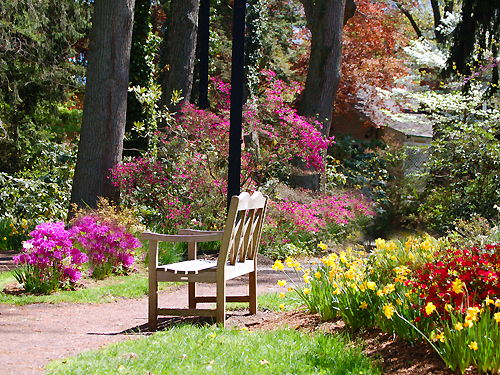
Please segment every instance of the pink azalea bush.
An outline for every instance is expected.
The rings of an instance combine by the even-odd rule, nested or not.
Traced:
[[[43,223],[38,225],[30,234],[31,239],[25,241],[23,245],[25,252],[14,257],[14,262],[21,266],[15,273],[15,277],[19,283],[24,285],[24,289],[28,292],[39,293],[49,293],[61,288],[70,288],[75,286],[82,276],[81,269],[83,264],[88,261],[88,256],[74,247],[70,236],[70,232],[66,230],[63,222],[56,223]]]
[[[353,232],[375,216],[373,203],[360,194],[343,193],[336,196],[331,196],[323,194],[314,194],[304,191],[294,190],[295,197],[285,197],[278,201],[270,201],[269,205],[266,225],[264,229],[262,247],[265,254],[275,258],[283,259],[293,249],[300,250],[304,253],[315,251],[320,241],[329,242],[340,242]],[[293,255],[301,255],[297,253]]]
[[[146,224],[164,232],[175,233],[178,228],[195,223],[201,229],[221,228],[224,221],[227,189],[227,173],[229,122],[229,85],[218,78],[213,78],[211,92],[211,111],[197,109],[191,104],[184,105],[178,113],[173,123],[169,125],[159,137],[158,159],[138,158],[118,166],[112,172],[112,178],[115,185],[120,187],[123,204],[137,210],[145,220]],[[319,124],[297,115],[291,104],[300,88],[299,84],[287,84],[277,79],[273,72],[264,72],[265,90],[261,97],[249,100],[244,109],[242,163],[241,182],[242,190],[250,191],[258,189],[270,179],[285,181],[292,170],[292,158],[301,158],[308,167],[318,170],[323,168],[321,155],[331,141],[322,139]]]
[[[78,217],[72,221],[72,227],[70,230],[70,235],[73,240],[78,243],[87,254],[90,268],[89,273],[91,277],[101,279],[108,276],[112,273],[121,273],[126,272],[132,268],[135,260],[134,254],[134,249],[141,247],[140,241],[127,232],[125,228],[109,220],[99,218],[98,215],[89,214],[84,216]]]

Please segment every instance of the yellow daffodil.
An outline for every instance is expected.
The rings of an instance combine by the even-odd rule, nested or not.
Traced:
[[[500,299],[496,299],[495,302],[495,307],[500,307]]]
[[[283,310],[285,306],[285,304],[283,303],[279,305],[280,310]]]
[[[500,323],[500,312],[498,312],[494,314],[494,318],[497,323]]]
[[[392,292],[395,291],[395,285],[393,284],[387,284],[384,289],[384,294],[387,294]]]
[[[477,342],[473,341],[468,345],[469,347],[469,348],[475,351],[479,350],[478,349],[478,345]]]
[[[468,319],[466,319],[464,323],[464,327],[467,328],[469,328],[473,326],[473,321]]]
[[[284,266],[282,262],[280,260],[276,260],[273,266],[272,265],[272,269],[277,271],[280,270],[284,270]]]
[[[281,287],[285,286],[287,282],[285,281],[287,280],[278,280],[277,284]]]
[[[305,283],[310,283],[309,276],[306,274],[304,274],[303,277]]]
[[[310,294],[310,289],[308,288],[304,288],[303,291],[304,294],[306,295]]]
[[[344,273],[344,275],[347,279],[351,280],[354,279],[355,274],[353,269],[351,267],[349,270]]]
[[[458,331],[460,331],[464,328],[462,323],[461,322],[457,322],[455,325],[455,329]]]
[[[436,309],[436,306],[431,302],[429,302],[426,306],[425,308],[427,315],[431,315]]]
[[[485,302],[487,306],[491,304],[494,304],[495,303],[494,300],[490,299],[488,295],[485,300]]]
[[[387,319],[392,319],[392,317],[395,311],[395,307],[391,303],[383,305],[383,309],[384,315],[385,315]]]
[[[452,290],[457,294],[458,294],[462,293],[463,283],[459,278],[456,278],[454,282],[453,280],[452,286]]]
[[[369,306],[368,305],[366,301],[365,301],[361,302],[361,303],[359,307],[364,310],[365,309]]]
[[[480,310],[478,307],[469,307],[467,310],[467,314],[465,319],[468,320],[476,321],[477,319],[478,313],[479,315],[481,311]]]
[[[329,247],[321,241],[318,245],[319,248],[324,251]]]
[[[284,298],[285,296],[285,294],[281,292],[279,295],[280,298]]]
[[[369,281],[368,283],[367,281],[367,285],[366,283],[368,289],[373,290],[377,289],[376,288],[376,283],[371,281]]]
[[[320,272],[315,272],[314,276],[315,276],[316,279],[321,279],[322,275]]]
[[[290,291],[288,292],[293,291],[293,287],[290,286],[290,288],[289,286],[287,290]]]
[[[441,332],[435,336],[435,341],[440,340],[438,341],[444,342],[444,334],[445,333]]]

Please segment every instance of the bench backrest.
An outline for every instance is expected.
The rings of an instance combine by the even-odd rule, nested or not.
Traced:
[[[267,206],[268,198],[260,192],[256,192],[250,196],[248,192],[244,192],[239,195],[232,197],[227,217],[220,251],[218,259],[218,267],[224,266],[228,261],[232,266],[237,263],[255,259],[260,242]]]

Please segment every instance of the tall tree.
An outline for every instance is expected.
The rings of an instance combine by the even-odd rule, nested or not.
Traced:
[[[133,28],[134,0],[95,0],[93,22],[90,39],[86,85],[83,115],[78,154],[74,177],[71,201],[79,206],[85,206],[96,207],[98,197],[104,197],[116,202],[119,200],[119,190],[114,187],[109,178],[110,170],[121,160],[122,154],[125,124],[132,30]]]
[[[299,114],[308,117],[316,117],[323,127],[321,132],[325,136],[329,135],[331,120],[336,94],[341,78],[342,34],[344,22],[344,11],[346,4],[346,0],[301,0],[305,11],[307,25],[311,33],[311,51],[308,72],[302,99],[299,109]]]
[[[195,58],[197,35],[199,4],[199,0],[171,0],[167,27],[165,36],[164,59],[164,63],[160,73],[160,79],[162,83],[162,97],[160,105],[170,107],[172,94],[174,90],[180,90],[185,101],[189,101],[193,82],[193,74]]]

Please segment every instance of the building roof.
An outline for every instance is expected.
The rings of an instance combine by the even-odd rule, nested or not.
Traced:
[[[358,92],[358,101],[353,107],[362,114],[378,128],[389,127],[402,133],[408,136],[415,136],[419,137],[432,138],[433,134],[432,122],[423,114],[415,111],[409,108],[405,108],[394,100],[389,98],[380,98],[379,96],[375,102],[371,99],[376,93],[371,90],[368,90],[372,92],[362,91]]]

